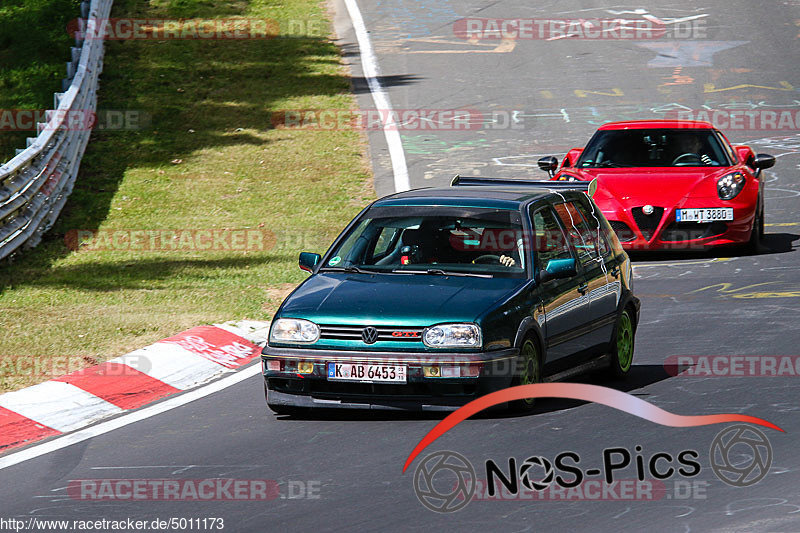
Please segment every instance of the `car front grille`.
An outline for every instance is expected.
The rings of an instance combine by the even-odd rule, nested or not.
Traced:
[[[674,222],[665,228],[660,237],[660,240],[666,242],[674,242],[698,239],[710,237],[722,234],[727,231],[727,226],[726,222],[717,221],[707,223],[685,222]]]
[[[381,341],[422,342],[422,332],[423,328],[416,327],[388,326],[374,326],[378,333],[376,342]],[[366,325],[320,325],[320,339],[343,340],[362,340],[362,333]]]
[[[654,207],[653,213],[649,215],[643,214],[643,207],[636,207],[631,210],[634,219],[645,240],[650,240],[659,224],[663,215],[664,209],[663,207]]]
[[[609,223],[621,242],[627,242],[631,241],[635,239],[635,235],[632,229],[625,223],[621,221],[611,220],[610,219]]]

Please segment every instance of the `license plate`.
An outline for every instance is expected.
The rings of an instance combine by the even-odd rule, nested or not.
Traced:
[[[733,221],[733,208],[696,208],[694,209],[681,209],[676,212],[676,218],[677,222],[696,222],[701,223],[719,221]]]
[[[406,383],[406,366],[400,365],[386,365],[354,363],[329,363],[327,365],[327,376],[329,381],[383,382]]]

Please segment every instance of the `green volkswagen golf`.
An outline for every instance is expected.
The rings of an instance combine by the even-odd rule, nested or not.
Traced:
[[[456,177],[449,188],[416,189],[381,198],[364,209],[344,230],[324,255],[301,252],[298,265],[312,274],[285,299],[272,321],[268,342],[262,353],[267,404],[275,413],[284,414],[307,408],[348,408],[452,410],[483,394],[511,386],[560,379],[591,368],[603,368],[619,378],[631,369],[640,302],[633,294],[631,262],[603,215],[586,193],[588,183],[510,180]],[[532,398],[512,407],[531,408]]]

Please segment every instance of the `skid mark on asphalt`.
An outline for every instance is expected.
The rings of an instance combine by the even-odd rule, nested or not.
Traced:
[[[739,258],[731,257],[729,258],[726,257],[722,258],[712,258],[696,260],[669,262],[639,263],[633,265],[634,276],[636,277],[638,269],[665,267],[670,268],[676,267],[681,268],[688,266],[699,266],[705,268],[714,263],[727,262],[735,260]]]
[[[457,41],[452,41],[442,38],[433,38],[429,39],[417,38],[414,38],[401,41],[403,44],[403,53],[410,54],[481,54],[510,53],[515,49],[517,41],[514,39],[502,39],[499,44],[491,43],[482,43],[475,40]],[[414,50],[408,49],[408,43],[418,43],[444,45],[457,47],[452,49]],[[478,46],[489,47],[489,49],[464,49],[465,46]]]
[[[689,295],[707,291],[714,291],[718,296],[742,299],[767,298],[793,298],[800,297],[800,288],[790,285],[787,290],[756,291],[744,292],[750,289],[754,289],[758,287],[781,285],[786,285],[784,282],[770,281],[735,288],[733,283],[725,282],[714,284],[685,293]]]
[[[429,155],[461,149],[469,149],[481,146],[487,144],[488,140],[483,138],[463,140],[451,140],[441,139],[428,135],[401,135],[406,153],[417,155]]]
[[[718,87],[712,83],[708,83],[704,84],[704,93],[709,93],[720,92],[743,89],[750,88],[780,91],[795,91],[795,87],[787,81],[779,81],[777,86],[771,86],[747,84],[743,84],[727,87]]]

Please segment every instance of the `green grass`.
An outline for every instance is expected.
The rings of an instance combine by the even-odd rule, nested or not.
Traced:
[[[53,107],[53,93],[61,91],[61,81],[66,75],[66,63],[70,57],[70,47],[76,43],[67,33],[68,22],[80,15],[80,0],[3,0],[0,6],[0,109],[48,109]],[[16,132],[0,131],[0,161],[4,162],[14,155],[14,148],[25,148],[25,137],[34,137],[36,132]]]
[[[271,128],[270,112],[287,109],[351,108],[355,105],[337,47],[327,38],[316,36],[296,36],[266,40],[168,41],[108,42],[99,108],[136,110],[150,116],[152,124],[136,132],[94,132],[75,188],[56,226],[37,249],[25,252],[11,264],[0,264],[0,359],[37,359],[57,355],[103,361],[195,325],[235,319],[269,319],[284,293],[306,276],[297,267],[297,252],[307,249],[323,252],[334,235],[374,196],[362,134],[354,131],[308,131]],[[72,230],[107,230],[218,229],[223,228],[260,228],[274,232],[278,243],[267,251],[133,251],[69,250],[64,237]],[[290,20],[326,20],[324,8],[315,0],[258,0],[225,3],[223,9],[206,0],[117,0],[112,16],[144,18],[242,16]],[[35,377],[6,375],[0,379],[0,391],[31,384]]]

